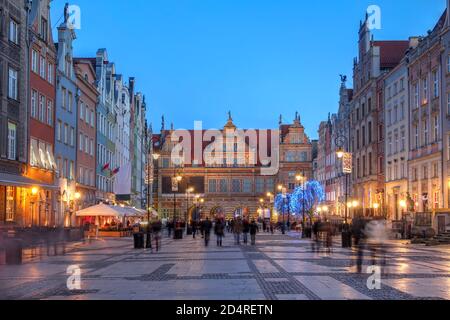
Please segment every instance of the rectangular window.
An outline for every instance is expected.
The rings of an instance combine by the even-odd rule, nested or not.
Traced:
[[[74,179],[74,161],[70,161],[69,168],[69,179],[72,180]]]
[[[428,143],[428,124],[427,120],[424,120],[423,123],[423,145],[427,145]]]
[[[83,136],[83,135],[84,134],[80,133],[80,137],[79,142],[80,151],[83,151],[83,139],[84,141]]]
[[[42,55],[40,58],[40,76],[45,79],[46,77],[46,61],[44,57]]]
[[[9,222],[10,222],[14,221],[15,211],[15,188],[11,186],[7,186],[6,189],[6,203],[5,210],[6,215],[5,220]]]
[[[216,193],[216,190],[217,180],[213,179],[209,179],[211,180],[208,180],[208,192],[211,193]]]
[[[61,106],[64,110],[66,107],[66,100],[67,92],[66,88],[62,87],[61,92]]]
[[[47,78],[49,83],[52,84],[54,83],[53,79],[54,77],[53,73],[54,75],[53,69],[54,71],[54,65],[52,63],[48,63],[48,69]]]
[[[16,44],[19,44],[19,27],[17,22],[12,19],[10,19],[9,30],[9,41],[10,41]]]
[[[89,154],[89,139],[87,135],[85,135],[85,153]]]
[[[417,82],[414,86],[414,107],[417,109],[419,106],[419,83]]]
[[[256,179],[256,183],[255,188],[256,193],[264,193],[264,179],[260,177],[258,177]]]
[[[439,138],[439,125],[438,116],[436,115],[433,117],[434,121],[434,137],[433,137],[435,142],[437,142]]]
[[[45,97],[42,95],[40,95],[39,108],[39,121],[44,123],[45,119]]]
[[[240,193],[242,192],[242,188],[241,181],[240,179],[232,179],[232,192],[235,193]]]
[[[41,23],[40,34],[43,40],[46,41],[48,40],[48,24],[46,19],[42,17],[41,19]]]
[[[93,156],[94,156],[94,143],[93,139],[90,139],[90,155]]]
[[[252,181],[249,179],[243,179],[243,192],[246,193],[251,193],[252,191]]]
[[[90,110],[89,110],[87,105],[86,104],[85,115],[85,119],[84,119],[87,125],[88,124],[90,123]]]
[[[84,113],[85,109],[84,104],[81,100],[80,105],[80,119],[84,120]]]
[[[66,122],[64,125],[64,144],[68,144],[68,125]]]
[[[219,182],[219,192],[224,193],[228,192],[227,180],[225,179],[220,179]]]
[[[71,127],[70,132],[70,146],[74,147],[75,141],[75,128],[73,127]]]
[[[439,96],[439,81],[438,72],[437,70],[433,72],[433,97],[436,98]]]
[[[18,72],[15,70],[11,68],[9,68],[8,77],[8,97],[15,100],[18,100]]]
[[[47,124],[51,126],[53,125],[53,102],[50,100],[48,100],[47,103]]]
[[[38,53],[37,51],[33,49],[32,52],[32,71],[37,74],[39,69],[38,66]]]
[[[16,133],[17,135],[16,128],[17,130],[16,124],[9,122],[8,123],[8,159],[11,160],[16,160],[17,142],[17,138]]]
[[[61,136],[62,124],[61,120],[59,120],[57,121],[56,130],[56,137],[57,141],[61,141]]]
[[[73,96],[72,92],[68,91],[68,111],[71,112],[72,112],[73,104]]]
[[[422,105],[428,103],[428,83],[427,78],[426,78],[422,80],[422,95],[423,93],[422,100]]]
[[[32,90],[31,99],[31,117],[36,118],[38,117],[37,110],[37,92],[34,90]]]
[[[94,128],[95,118],[95,112],[93,111],[91,111],[91,124],[90,122],[92,128],[93,126]]]

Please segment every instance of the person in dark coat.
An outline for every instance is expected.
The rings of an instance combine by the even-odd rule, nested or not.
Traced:
[[[166,226],[167,224],[168,233],[168,237],[171,237],[171,235],[173,227],[173,223],[169,220],[168,219]]]
[[[204,219],[202,226],[204,237],[205,242],[205,246],[209,246],[208,245],[210,237],[211,230],[212,228],[212,224],[208,217],[205,221]]]
[[[248,242],[248,234],[250,230],[250,224],[248,220],[246,219],[244,219],[243,222],[243,240],[244,244],[247,244]]]
[[[266,222],[264,219],[262,223],[263,225],[263,232],[266,232],[267,224],[266,226]]]
[[[215,223],[215,228],[214,226],[216,236],[217,238],[217,246],[222,246],[222,243],[224,235],[225,224],[223,220],[221,219],[217,219]]]
[[[256,239],[256,234],[259,230],[259,228],[255,220],[251,220],[253,221],[249,224],[249,230],[251,241],[251,245],[255,245]]]
[[[154,235],[155,245],[156,251],[159,251],[161,244],[161,240],[160,242],[161,236],[162,224],[161,220],[158,219],[158,220],[152,223],[152,231]]]
[[[191,222],[192,233],[194,240],[196,235],[197,229],[197,222],[194,220],[191,221]]]

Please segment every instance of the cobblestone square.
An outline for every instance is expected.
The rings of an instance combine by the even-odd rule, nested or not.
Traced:
[[[181,240],[172,240],[165,235],[160,252],[133,249],[132,238],[99,239],[67,245],[65,256],[29,255],[21,266],[0,265],[0,299],[66,299],[83,300],[87,299],[216,300],[356,300],[450,299],[449,246],[429,247],[409,244],[405,241],[390,241],[382,245],[374,256],[375,264],[381,266],[381,288],[370,290],[366,283],[371,274],[366,273],[366,267],[372,264],[372,253],[365,249],[362,273],[356,273],[357,249],[341,249],[337,238],[330,253],[323,249],[313,253],[310,240],[300,240],[297,234],[282,235],[258,234],[256,246],[233,244],[232,234],[226,233],[224,247],[217,248],[213,235],[209,247],[204,246],[203,239],[188,237]],[[69,265],[78,265],[81,269],[81,290],[69,290],[66,283],[68,278],[67,269]]]

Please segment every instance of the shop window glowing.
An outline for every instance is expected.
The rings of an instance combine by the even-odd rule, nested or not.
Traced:
[[[15,188],[7,185],[6,190],[6,221],[10,222],[14,221],[15,209]]]

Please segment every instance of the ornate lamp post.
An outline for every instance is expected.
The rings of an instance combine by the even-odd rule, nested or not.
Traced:
[[[344,203],[346,203],[344,217],[344,226],[342,232],[342,247],[351,247],[351,236],[348,223],[348,212],[349,208],[358,206],[358,203],[355,199],[352,203],[348,202],[348,184],[349,176],[352,171],[352,153],[345,151],[345,148],[348,144],[348,138],[342,135],[338,135],[335,140],[335,144],[337,148],[336,154],[337,158],[342,161],[342,171],[340,176],[344,175],[345,179],[345,198]]]
[[[189,196],[193,191],[194,193],[194,188],[192,187],[190,187],[186,189],[186,204],[185,221],[185,231],[187,235],[188,229],[188,219],[189,201]]]

